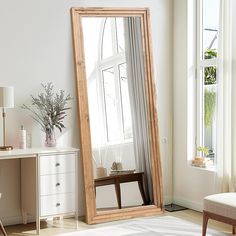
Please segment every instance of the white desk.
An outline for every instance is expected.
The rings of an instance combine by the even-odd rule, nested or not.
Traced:
[[[10,151],[0,151],[0,160],[21,159],[21,199],[23,223],[27,223],[28,214],[32,215],[36,217],[36,233],[40,234],[40,219],[54,216],[69,215],[74,214],[78,221],[78,149],[72,148],[32,148],[28,149],[17,149]]]

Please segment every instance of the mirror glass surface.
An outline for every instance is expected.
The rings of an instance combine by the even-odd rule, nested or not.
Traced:
[[[82,23],[88,98],[90,130],[92,149],[94,185],[96,204],[96,209],[100,211],[125,208],[153,204],[152,178],[151,171],[150,144],[150,136],[148,124],[148,111],[145,78],[145,67],[143,51],[143,42],[141,18],[137,16],[127,17],[100,17],[82,16]]]

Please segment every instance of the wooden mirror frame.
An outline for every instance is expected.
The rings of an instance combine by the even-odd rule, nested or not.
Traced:
[[[72,8],[71,13],[73,37],[75,72],[77,84],[78,111],[80,139],[80,155],[82,159],[82,164],[85,194],[86,214],[86,223],[91,224],[115,220],[124,219],[140,216],[148,216],[163,213],[163,197],[162,176],[161,169],[158,121],[156,106],[156,102],[155,85],[153,73],[153,68],[152,49],[150,27],[149,10],[145,8]],[[89,114],[87,88],[84,51],[82,22],[81,18],[85,16],[98,17],[127,17],[136,16],[141,17],[143,49],[145,60],[145,69],[147,102],[148,106],[148,122],[150,133],[149,137],[150,141],[151,165],[153,184],[154,204],[145,206],[134,207],[122,209],[97,212],[96,209],[93,168],[92,153],[90,131]]]

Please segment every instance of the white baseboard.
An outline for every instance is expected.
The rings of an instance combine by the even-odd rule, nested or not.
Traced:
[[[187,200],[187,199],[175,197],[173,199],[172,196],[165,196],[164,199],[164,204],[166,205],[172,203],[172,199],[173,201],[173,203],[186,207],[190,209],[191,209],[202,212],[203,206],[203,204],[201,203]],[[22,216],[13,216],[11,217],[1,217],[1,220],[4,226],[11,225],[22,224]],[[33,217],[28,217],[28,222],[35,222],[35,218]]]
[[[11,216],[9,217],[1,217],[1,220],[4,226],[10,225],[23,224],[22,216]],[[28,223],[35,222],[35,218],[33,217],[28,217]]]
[[[203,204],[202,202],[198,202],[190,201],[187,199],[175,197],[173,199],[173,203],[175,203],[175,204],[183,206],[187,208],[201,212],[203,211]]]
[[[1,217],[2,224],[5,226],[12,225],[23,224],[23,220],[21,215],[19,216],[15,216],[5,217]],[[35,217],[31,216],[28,216],[27,219],[27,223],[29,223],[36,222]],[[79,217],[84,217],[81,215],[79,215]]]

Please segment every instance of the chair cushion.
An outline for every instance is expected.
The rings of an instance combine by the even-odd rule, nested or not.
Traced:
[[[227,217],[232,219],[236,219],[236,192],[231,192],[227,193],[223,193],[211,195],[204,198],[204,210],[215,214]]]

